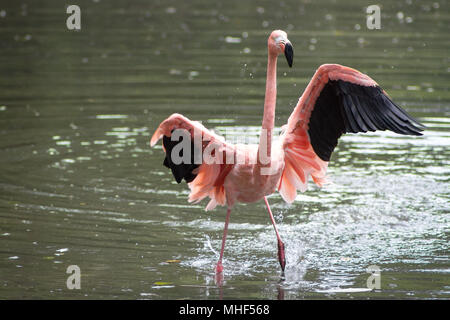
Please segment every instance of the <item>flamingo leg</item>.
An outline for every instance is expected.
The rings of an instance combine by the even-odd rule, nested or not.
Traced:
[[[283,241],[282,241],[278,231],[276,225],[273,215],[266,197],[264,197],[264,200],[272,223],[275,231],[278,243],[278,256],[279,262],[283,272],[284,272],[285,267],[286,263],[285,254],[285,247]]]
[[[216,273],[221,273],[223,272],[223,268],[222,261],[225,245],[228,228],[229,221],[231,212],[231,208],[227,208],[227,212],[225,222],[223,235],[222,242],[221,250],[219,259],[217,263],[216,269]]]

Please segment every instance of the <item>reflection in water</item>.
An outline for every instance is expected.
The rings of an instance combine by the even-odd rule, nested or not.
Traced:
[[[85,298],[182,299],[253,298],[288,299],[333,297],[380,298],[449,298],[449,189],[450,103],[446,60],[448,56],[447,4],[443,2],[384,5],[381,31],[366,31],[362,5],[348,0],[337,3],[288,1],[254,4],[236,0],[206,7],[203,1],[138,2],[102,1],[80,4],[84,15],[81,32],[66,31],[60,5],[23,0],[0,7],[0,56],[2,73],[0,99],[0,208],[0,275],[0,296],[7,298]],[[286,247],[287,264],[284,276],[280,273],[276,253],[276,239],[263,203],[237,206],[231,217],[224,264],[225,272],[221,288],[214,284],[214,267],[220,246],[225,210],[203,212],[204,204],[187,204],[188,187],[176,184],[162,165],[162,150],[148,148],[150,132],[172,112],[184,113],[232,139],[240,139],[244,130],[249,143],[258,142],[264,93],[267,33],[276,28],[286,29],[296,49],[296,62],[291,70],[280,63],[276,126],[283,126],[316,67],[327,62],[346,64],[369,74],[384,87],[391,97],[428,127],[423,138],[410,138],[387,132],[343,136],[333,156],[328,171],[333,183],[320,190],[313,186],[288,207],[277,193],[269,198]],[[365,291],[368,265],[378,265],[381,270],[381,290]],[[82,276],[82,290],[66,289],[68,265],[79,265]]]

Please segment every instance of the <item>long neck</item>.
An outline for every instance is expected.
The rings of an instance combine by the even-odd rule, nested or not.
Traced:
[[[277,62],[277,54],[271,54],[269,50],[267,70],[266,87],[264,106],[264,111],[262,125],[262,129],[260,137],[260,141],[258,151],[258,163],[265,165],[270,165],[271,152],[272,132],[274,127],[275,115],[276,102],[277,88],[276,82]],[[265,159],[263,158],[268,157]]]

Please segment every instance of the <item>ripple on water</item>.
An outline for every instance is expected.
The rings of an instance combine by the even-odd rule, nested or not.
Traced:
[[[337,184],[332,187],[332,194],[340,189],[355,195],[350,203],[345,204],[330,200],[324,210],[310,215],[305,223],[297,224],[280,223],[279,229],[286,245],[287,263],[284,284],[285,288],[299,288],[316,283],[318,292],[340,293],[363,292],[361,288],[346,289],[341,287],[353,285],[355,273],[365,274],[365,268],[370,265],[382,265],[388,262],[401,260],[405,256],[415,256],[414,263],[428,263],[432,261],[433,251],[445,250],[446,244],[444,233],[449,221],[447,216],[436,217],[439,211],[439,200],[432,203],[428,201],[430,196],[434,197],[441,192],[448,193],[447,185],[443,183],[434,184],[432,190],[428,187],[432,180],[415,176],[404,176],[392,175],[371,177],[370,184],[361,177],[346,174],[335,177]],[[224,263],[224,267],[228,276],[246,275],[250,276],[260,273],[271,273],[279,268],[276,256],[276,243],[273,229],[267,225],[255,225],[250,228],[245,224],[230,224]],[[202,272],[211,272],[218,258],[218,254],[215,248],[220,248],[221,237],[211,240],[208,236],[197,250],[197,255],[184,261],[183,265],[195,268]],[[222,223],[195,220],[187,225],[206,232],[219,231],[224,227]],[[307,270],[317,270],[314,282],[308,281]],[[429,237],[441,238],[440,244],[423,240]],[[299,204],[295,203],[288,211],[294,210]],[[446,203],[443,198],[440,203],[445,207]],[[304,199],[305,195],[300,195],[298,201]],[[314,197],[310,195],[309,200],[313,201]]]

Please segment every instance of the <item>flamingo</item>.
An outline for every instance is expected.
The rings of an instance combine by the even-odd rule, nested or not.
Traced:
[[[336,64],[324,64],[317,69],[285,125],[277,143],[272,143],[277,93],[277,59],[280,54],[284,54],[290,68],[293,62],[293,48],[284,31],[275,29],[268,38],[268,56],[266,86],[262,126],[259,145],[235,145],[228,142],[196,121],[192,121],[180,114],[174,113],[160,124],[149,142],[152,147],[162,138],[165,155],[164,165],[171,169],[175,179],[179,184],[184,178],[190,189],[188,201],[196,203],[209,196],[210,200],[206,207],[206,211],[214,209],[218,204],[227,207],[220,254],[215,270],[217,275],[223,273],[223,257],[231,211],[236,202],[251,203],[263,199],[277,238],[278,258],[283,273],[286,268],[285,246],[278,231],[267,197],[277,190],[287,203],[291,203],[295,200],[298,190],[302,192],[306,190],[309,177],[320,187],[327,183],[326,171],[331,155],[337,144],[340,136],[345,133],[355,133],[382,130],[390,130],[398,134],[419,136],[424,127],[391,100],[385,91],[370,77],[354,69]],[[235,159],[239,157],[246,159],[243,163],[225,163],[209,162],[193,163],[193,156],[188,161],[176,162],[172,153],[179,142],[171,136],[175,129],[187,130],[188,134],[186,138],[192,142],[196,131],[202,135],[202,143],[196,146],[203,152],[214,149],[213,154],[233,154]]]

